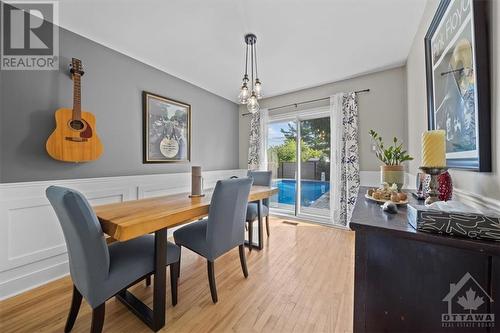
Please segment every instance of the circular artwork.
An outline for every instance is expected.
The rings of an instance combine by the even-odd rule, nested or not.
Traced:
[[[166,138],[164,138],[160,143],[160,150],[163,155],[168,158],[172,158],[176,156],[178,154],[179,150],[179,145],[177,141],[172,139]]]

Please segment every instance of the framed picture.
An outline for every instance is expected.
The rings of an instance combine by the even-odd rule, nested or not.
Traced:
[[[144,132],[143,134],[144,152],[143,163],[149,163],[190,162],[191,138],[191,105],[147,92],[143,90],[143,121]]]
[[[425,38],[426,69],[428,114],[428,129],[446,129],[446,155],[448,167],[487,172],[491,171],[491,143],[489,66],[487,24],[487,1],[465,0],[442,0],[439,6]]]

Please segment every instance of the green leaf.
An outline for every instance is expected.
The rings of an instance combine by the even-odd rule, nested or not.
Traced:
[[[407,150],[403,149],[403,143],[396,138],[398,137],[393,137],[393,142],[392,146],[386,147],[384,144],[383,139],[374,129],[370,129],[369,133],[374,141],[375,146],[375,154],[378,159],[387,165],[398,165],[405,161],[413,160],[413,157],[407,154]]]

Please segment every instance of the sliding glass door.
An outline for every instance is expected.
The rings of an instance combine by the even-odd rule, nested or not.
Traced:
[[[289,213],[295,214],[296,210],[296,181],[297,175],[296,154],[296,146],[297,138],[296,133],[297,125],[294,120],[286,120],[268,123],[268,164],[273,176],[273,185],[279,189],[279,193],[271,198],[270,203],[270,207]]]
[[[271,117],[268,126],[268,155],[269,169],[273,171],[273,182],[280,192],[271,199],[271,207],[276,212],[297,216],[312,217],[317,220],[329,221],[330,208],[330,120],[327,109],[316,109],[279,117]]]
[[[301,143],[300,148],[300,180],[299,184],[300,204],[299,213],[311,215],[329,217],[330,213],[330,117],[322,117],[310,119],[300,121],[300,139]]]

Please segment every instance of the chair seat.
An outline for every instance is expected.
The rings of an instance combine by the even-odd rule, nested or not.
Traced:
[[[258,208],[258,204],[254,202],[249,202],[247,208],[246,217],[246,221],[251,222],[257,219],[258,217],[257,210]],[[269,208],[267,206],[263,205],[262,206],[261,213],[262,217],[268,216],[269,212]]]
[[[206,237],[208,219],[204,219],[206,220],[199,221],[186,225],[179,229],[174,232],[174,237],[176,244],[181,245],[205,257],[209,256],[208,255],[208,245]]]
[[[108,278],[104,283],[101,294],[97,295],[103,302],[122,289],[144,276],[154,271],[154,235],[146,235],[124,242],[115,242],[109,246],[110,262],[110,266]],[[167,259],[166,266],[179,261],[180,255],[180,248],[171,242],[167,242]]]

